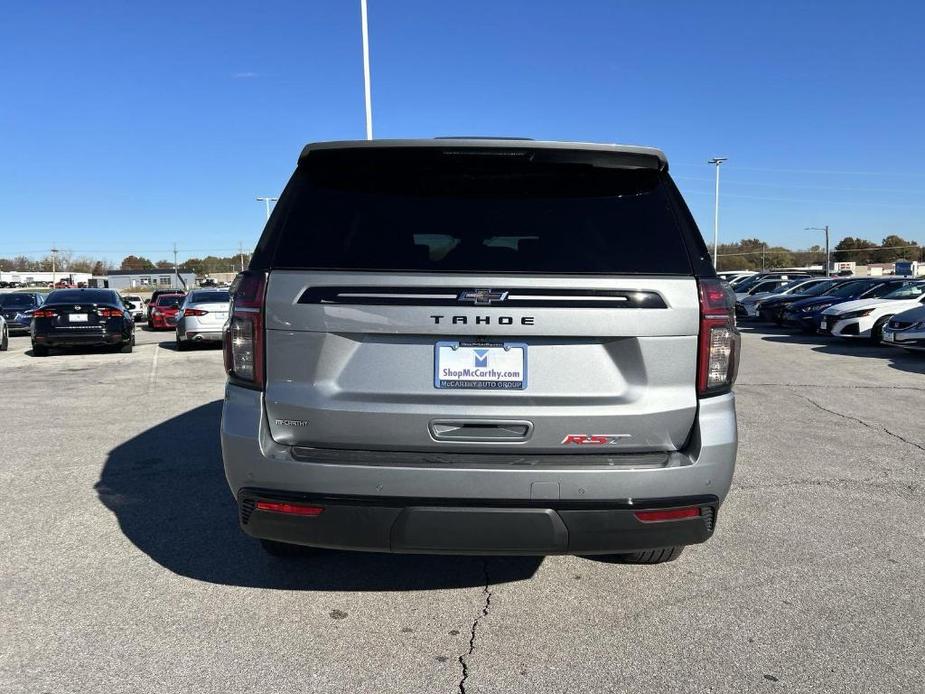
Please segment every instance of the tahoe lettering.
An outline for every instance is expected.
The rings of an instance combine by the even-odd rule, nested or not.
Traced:
[[[471,317],[464,315],[455,315],[451,316],[439,315],[431,315],[433,322],[438,325],[445,319],[450,323],[454,325],[490,325],[494,324],[503,326],[514,325],[518,320],[511,316],[493,316],[484,315]],[[519,325],[526,326],[533,326],[535,323],[535,317],[531,316],[523,316],[519,318]]]

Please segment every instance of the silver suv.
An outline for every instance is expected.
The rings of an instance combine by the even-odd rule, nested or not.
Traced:
[[[654,148],[515,140],[438,139],[320,143],[307,145],[245,271],[235,280],[224,346],[228,377],[221,429],[225,469],[243,529],[275,554],[294,552],[294,545],[408,553],[531,554],[615,554],[630,562],[655,563],[676,558],[683,546],[708,540],[732,478],[737,444],[733,386],[739,351],[731,294],[719,283],[695,223],[669,175],[665,155]]]

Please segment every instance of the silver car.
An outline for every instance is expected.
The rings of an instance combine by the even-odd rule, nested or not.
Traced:
[[[221,428],[224,465],[242,529],[274,554],[290,553],[294,545],[408,553],[618,555],[623,562],[656,563],[676,558],[684,546],[708,540],[732,480],[737,444],[734,383],[740,349],[731,295],[718,279],[702,238],[671,177],[662,151],[639,147],[516,140],[439,139],[309,144],[264,231],[247,270],[235,280],[225,342],[226,387]]]
[[[189,292],[179,308],[176,326],[176,344],[178,350],[185,350],[195,343],[221,343],[224,324],[228,318],[230,298],[228,290],[212,289],[201,289]]]
[[[925,306],[910,309],[894,315],[882,330],[882,343],[895,346],[914,351],[925,351]]]

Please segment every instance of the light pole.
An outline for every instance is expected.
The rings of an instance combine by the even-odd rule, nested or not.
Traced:
[[[256,199],[257,201],[261,201],[265,203],[266,213],[266,219],[269,220],[271,212],[271,202],[275,202],[278,201],[278,197],[262,196],[257,196]]]
[[[825,245],[826,249],[825,262],[825,273],[826,277],[830,277],[830,256],[829,233],[829,226],[825,225],[824,227],[808,227],[803,230],[809,230],[824,231],[825,235]]]
[[[720,165],[726,161],[729,157],[714,157],[706,163],[715,165],[715,198],[714,221],[713,258],[714,268],[716,268],[718,263],[718,241],[719,219],[719,195],[720,173]]]
[[[370,73],[369,48],[368,30],[367,9],[367,0],[361,0],[361,17],[363,49],[364,77],[365,106],[366,124],[366,140],[373,140],[372,125],[371,98]]]
[[[52,289],[56,283],[56,265],[57,255],[60,249],[55,248],[51,248],[50,251],[52,255],[52,271],[53,275],[52,284]]]

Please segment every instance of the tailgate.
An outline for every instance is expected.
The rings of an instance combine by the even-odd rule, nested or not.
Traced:
[[[271,434],[279,443],[317,447],[378,450],[561,453],[601,453],[605,451],[673,451],[686,444],[697,409],[695,385],[699,307],[696,280],[692,277],[453,276],[437,274],[276,270],[270,273],[266,297],[266,406]]]

